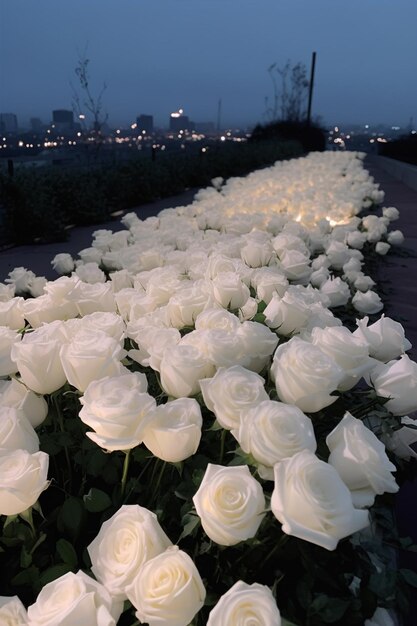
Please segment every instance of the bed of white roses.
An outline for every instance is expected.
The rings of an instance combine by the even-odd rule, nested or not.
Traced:
[[[49,282],[24,268],[16,268],[0,289],[0,556],[2,563],[0,623],[36,626],[73,625],[227,626],[256,625],[391,624],[386,607],[406,611],[417,576],[409,570],[396,570],[392,548],[412,548],[410,540],[397,538],[389,507],[401,476],[413,463],[414,428],[407,414],[417,410],[417,365],[405,353],[411,347],[400,324],[382,314],[383,304],[367,268],[370,261],[404,240],[401,231],[390,229],[399,212],[393,207],[378,208],[384,197],[364,167],[359,153],[316,153],[231,180],[214,179],[212,188],[201,190],[192,205],[167,210],[142,222],[135,214],[124,215],[122,231],[97,230],[91,248],[80,251],[77,261],[67,254],[58,254],[52,262],[61,277]]]

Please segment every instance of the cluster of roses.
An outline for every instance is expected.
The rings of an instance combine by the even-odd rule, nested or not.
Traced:
[[[24,515],[47,487],[48,456],[39,450],[38,428],[49,410],[43,396],[56,393],[67,383],[78,390],[82,407],[78,416],[91,429],[86,435],[104,450],[126,452],[143,443],[154,456],[171,463],[183,461],[197,452],[202,435],[203,420],[198,396],[223,429],[230,431],[258,471],[260,481],[253,477],[247,465],[229,466],[209,464],[192,502],[207,536],[221,546],[231,546],[255,536],[266,513],[262,481],[275,481],[270,508],[285,532],[333,551],[339,540],[369,525],[368,510],[377,494],[398,491],[384,444],[363,423],[348,412],[325,440],[331,455],[326,463],[315,455],[317,444],[310,415],[322,411],[364,378],[395,417],[417,410],[417,364],[404,354],[411,347],[400,324],[383,316],[370,326],[366,316],[351,333],[331,310],[351,303],[359,314],[374,314],[383,308],[372,279],[362,271],[366,243],[384,255],[391,244],[403,241],[401,232],[387,230],[399,212],[392,207],[382,209],[382,216],[356,217],[363,206],[383,199],[356,153],[315,154],[227,182],[215,180],[213,188],[201,191],[191,206],[165,210],[157,217],[142,221],[131,213],[122,218],[127,229],[119,232],[97,231],[91,248],[81,251],[79,262],[60,254],[52,261],[57,270],[70,275],[49,282],[19,267],[0,288],[0,500],[1,515]],[[23,615],[19,623],[32,625],[61,623],[116,624],[128,597],[141,621],[154,625],[187,626],[205,602],[205,586],[190,556],[172,544],[152,512],[138,505],[125,505],[106,523],[88,549],[96,581],[81,572],[66,575],[45,586],[27,613],[16,600],[8,600],[0,611]],[[207,624],[237,624],[248,615],[259,623],[280,625],[280,615],[270,588],[238,582],[217,602]],[[147,375],[129,370],[135,362],[156,372],[169,402],[158,404],[148,392]],[[399,454],[414,455],[399,435],[386,443]],[[272,401],[265,388],[266,376],[273,380],[277,399]]]

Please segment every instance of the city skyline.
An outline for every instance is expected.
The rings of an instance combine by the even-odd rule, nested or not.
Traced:
[[[309,73],[312,50],[317,51],[316,79],[313,100],[313,118],[320,116],[327,125],[336,122],[397,124],[404,126],[417,117],[417,85],[412,79],[417,48],[413,24],[417,23],[417,7],[412,0],[399,0],[394,4],[388,0],[353,0],[347,4],[339,0],[317,0],[313,6],[305,0],[264,0],[256,4],[251,0],[140,0],[122,0],[116,5],[109,0],[92,0],[87,4],[77,0],[59,7],[51,0],[40,0],[32,6],[24,0],[0,0],[0,112],[17,114],[19,125],[29,127],[29,117],[37,117],[49,124],[52,109],[70,109],[73,92],[70,83],[79,90],[75,68],[83,52],[89,60],[92,92],[97,94],[106,82],[103,103],[109,115],[109,126],[129,125],[139,114],[152,114],[158,127],[167,127],[170,112],[181,108],[196,122],[217,122],[218,101],[222,101],[221,126],[246,126],[265,121],[265,96],[272,98],[272,85],[267,69],[273,63],[283,66],[288,60],[304,63]]]

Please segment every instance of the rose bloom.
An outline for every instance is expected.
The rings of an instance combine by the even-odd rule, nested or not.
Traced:
[[[22,411],[12,407],[0,406],[0,449],[10,450],[23,449],[31,453],[39,451],[39,438],[33,427]]]
[[[413,361],[406,355],[402,355],[399,360],[392,360],[385,365],[381,364],[377,365],[370,373],[369,377],[372,385],[379,396],[390,399],[384,405],[389,411],[395,415],[402,416],[417,410],[417,363]]]
[[[238,581],[220,598],[216,605],[211,611],[208,618],[207,626],[256,626],[281,626],[281,616],[275,600],[271,591],[267,586],[254,583],[250,585],[242,581]]]
[[[326,354],[316,346],[295,336],[282,346],[278,346],[274,356],[271,372],[276,384],[278,396],[282,402],[295,405],[305,412],[316,412],[328,406],[337,400],[336,396],[329,395],[335,391],[343,378],[344,372],[331,357]]]
[[[199,488],[193,498],[194,505],[201,520],[202,527],[210,539],[221,545],[230,546],[254,537],[265,515],[265,500],[261,485],[252,476],[247,466],[225,467],[209,463]]]
[[[0,405],[17,409],[22,412],[34,428],[40,425],[46,417],[48,412],[48,407],[47,403],[43,397],[36,394],[30,390],[23,384],[14,379],[7,381],[0,381]]]
[[[275,485],[271,501],[272,512],[282,525],[283,532],[318,545],[328,550],[334,550],[339,540],[368,526],[369,520],[367,511],[354,509],[350,492],[335,469],[330,465],[320,460],[311,451],[305,450],[274,465]]]
[[[12,360],[11,355],[12,346],[16,343],[19,343],[21,339],[21,335],[15,331],[5,326],[0,326],[0,377],[16,373],[18,370],[15,361]]]
[[[204,604],[206,592],[198,570],[190,557],[176,546],[172,546],[162,553],[146,562],[140,569],[135,579],[127,589],[127,596],[136,609],[136,615],[140,621],[151,626],[188,626],[198,612]]]
[[[354,335],[346,328],[346,327],[342,327],[313,328],[311,335],[311,342],[318,347],[335,361],[344,372],[344,376],[339,384],[338,389],[344,391],[351,389],[360,379],[360,378],[374,366],[374,361],[369,358],[368,346],[367,342]]]
[[[123,505],[112,517],[103,523],[97,536],[87,548],[92,564],[92,571],[99,582],[103,584],[113,597],[123,601],[127,599],[125,588],[134,581],[139,569],[145,562],[163,552],[170,546],[171,542],[159,525],[156,515],[147,509],[138,505]]]
[[[286,292],[282,298],[278,294],[274,294],[270,302],[264,311],[266,325],[271,328],[275,329],[279,335],[288,336],[301,330],[306,325],[309,315],[309,308],[306,302],[296,293]]]
[[[75,266],[74,260],[70,254],[66,253],[59,253],[52,259],[51,264],[54,270],[59,274],[70,274],[74,270]]]
[[[350,489],[354,506],[361,508],[373,505],[376,495],[386,492],[395,493],[399,489],[391,472],[396,471],[396,467],[389,460],[385,451],[385,447],[373,433],[359,420],[354,418],[350,413],[346,413],[338,425],[326,438],[326,443],[330,451],[329,462],[337,470],[343,481]]]
[[[259,464],[258,470],[261,477],[268,480],[273,480],[273,467],[275,463],[291,456],[305,449],[315,452],[317,445],[311,420],[297,407],[279,402],[265,400],[242,415],[240,422],[239,429],[231,431],[244,452],[252,455]]]
[[[47,478],[49,460],[49,456],[43,452],[30,453],[26,450],[21,449],[15,450],[0,450],[0,514],[5,515],[15,515],[24,511],[33,505],[37,500],[39,496],[49,485]]]
[[[178,398],[196,395],[200,390],[199,380],[206,377],[214,374],[215,369],[213,364],[209,362],[205,354],[196,347],[185,343],[181,343],[174,346],[169,346],[164,352],[160,364],[161,386],[168,395]]]
[[[79,571],[75,574],[70,572],[46,584],[39,593],[35,603],[28,607],[28,626],[73,626],[77,624],[88,626],[115,626],[122,612],[123,606],[121,602],[115,600],[110,594],[105,587],[83,572]]]
[[[248,299],[250,295],[249,289],[236,272],[224,272],[216,275],[212,282],[213,296],[216,302],[226,309],[234,310],[242,307]]]
[[[237,365],[227,368],[219,368],[213,378],[200,380],[200,385],[205,404],[209,410],[213,412],[221,426],[229,430],[239,427],[240,418],[244,411],[258,405],[261,401],[270,399],[264,388],[265,381],[261,376]]]
[[[180,398],[157,407],[144,431],[143,443],[157,458],[169,462],[180,462],[192,456],[197,450],[200,442],[202,425],[203,421],[199,404],[196,400],[189,398]]]
[[[87,436],[101,447],[109,451],[118,450],[127,450],[137,446],[143,441],[145,427],[156,407],[156,403],[153,397],[146,393],[147,385],[145,374],[129,373],[123,375],[105,378],[91,382],[80,400],[82,407],[79,414],[80,419],[95,431],[94,433],[88,432]]]
[[[6,326],[13,330],[19,330],[25,326],[25,320],[23,312],[24,299],[21,297],[15,297],[4,302],[0,301],[0,326]]]
[[[354,331],[353,336],[362,338],[368,343],[370,356],[385,363],[398,357],[405,352],[411,349],[412,345],[405,337],[403,325],[383,315],[375,323],[368,326],[369,318],[365,317],[361,320],[357,320],[358,329]]]
[[[359,313],[368,314],[372,314],[377,313],[382,310],[383,304],[380,298],[376,292],[369,290],[364,293],[357,291],[353,297],[351,302],[354,307]]]
[[[11,357],[16,363],[23,383],[30,389],[35,392],[43,395],[53,393],[66,383],[66,376],[61,363],[60,350],[66,339],[64,327],[62,322],[53,322],[30,333],[26,333],[21,342],[14,344],[11,353]]]
[[[7,626],[27,626],[27,611],[18,596],[7,597],[5,596],[0,596],[0,624]]]
[[[120,343],[102,331],[95,331],[88,329],[82,329],[74,335],[70,343],[63,345],[60,351],[60,358],[67,381],[80,391],[84,392],[91,382],[109,376],[116,376],[127,372],[120,361],[126,356],[126,351],[121,347]]]

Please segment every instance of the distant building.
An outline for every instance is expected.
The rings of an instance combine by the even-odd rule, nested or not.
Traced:
[[[73,111],[67,110],[53,110],[53,118],[52,122],[57,132],[64,132],[73,131],[74,127],[74,118]]]
[[[17,116],[12,113],[0,113],[0,131],[3,133],[18,133],[18,127]]]
[[[137,132],[140,133],[146,132],[143,134],[152,134],[154,131],[154,126],[153,115],[142,114],[137,117]]]
[[[169,130],[176,132],[190,130],[193,123],[189,120],[189,116],[183,115],[183,111],[184,110],[180,109],[176,112],[171,113],[169,123]]]

